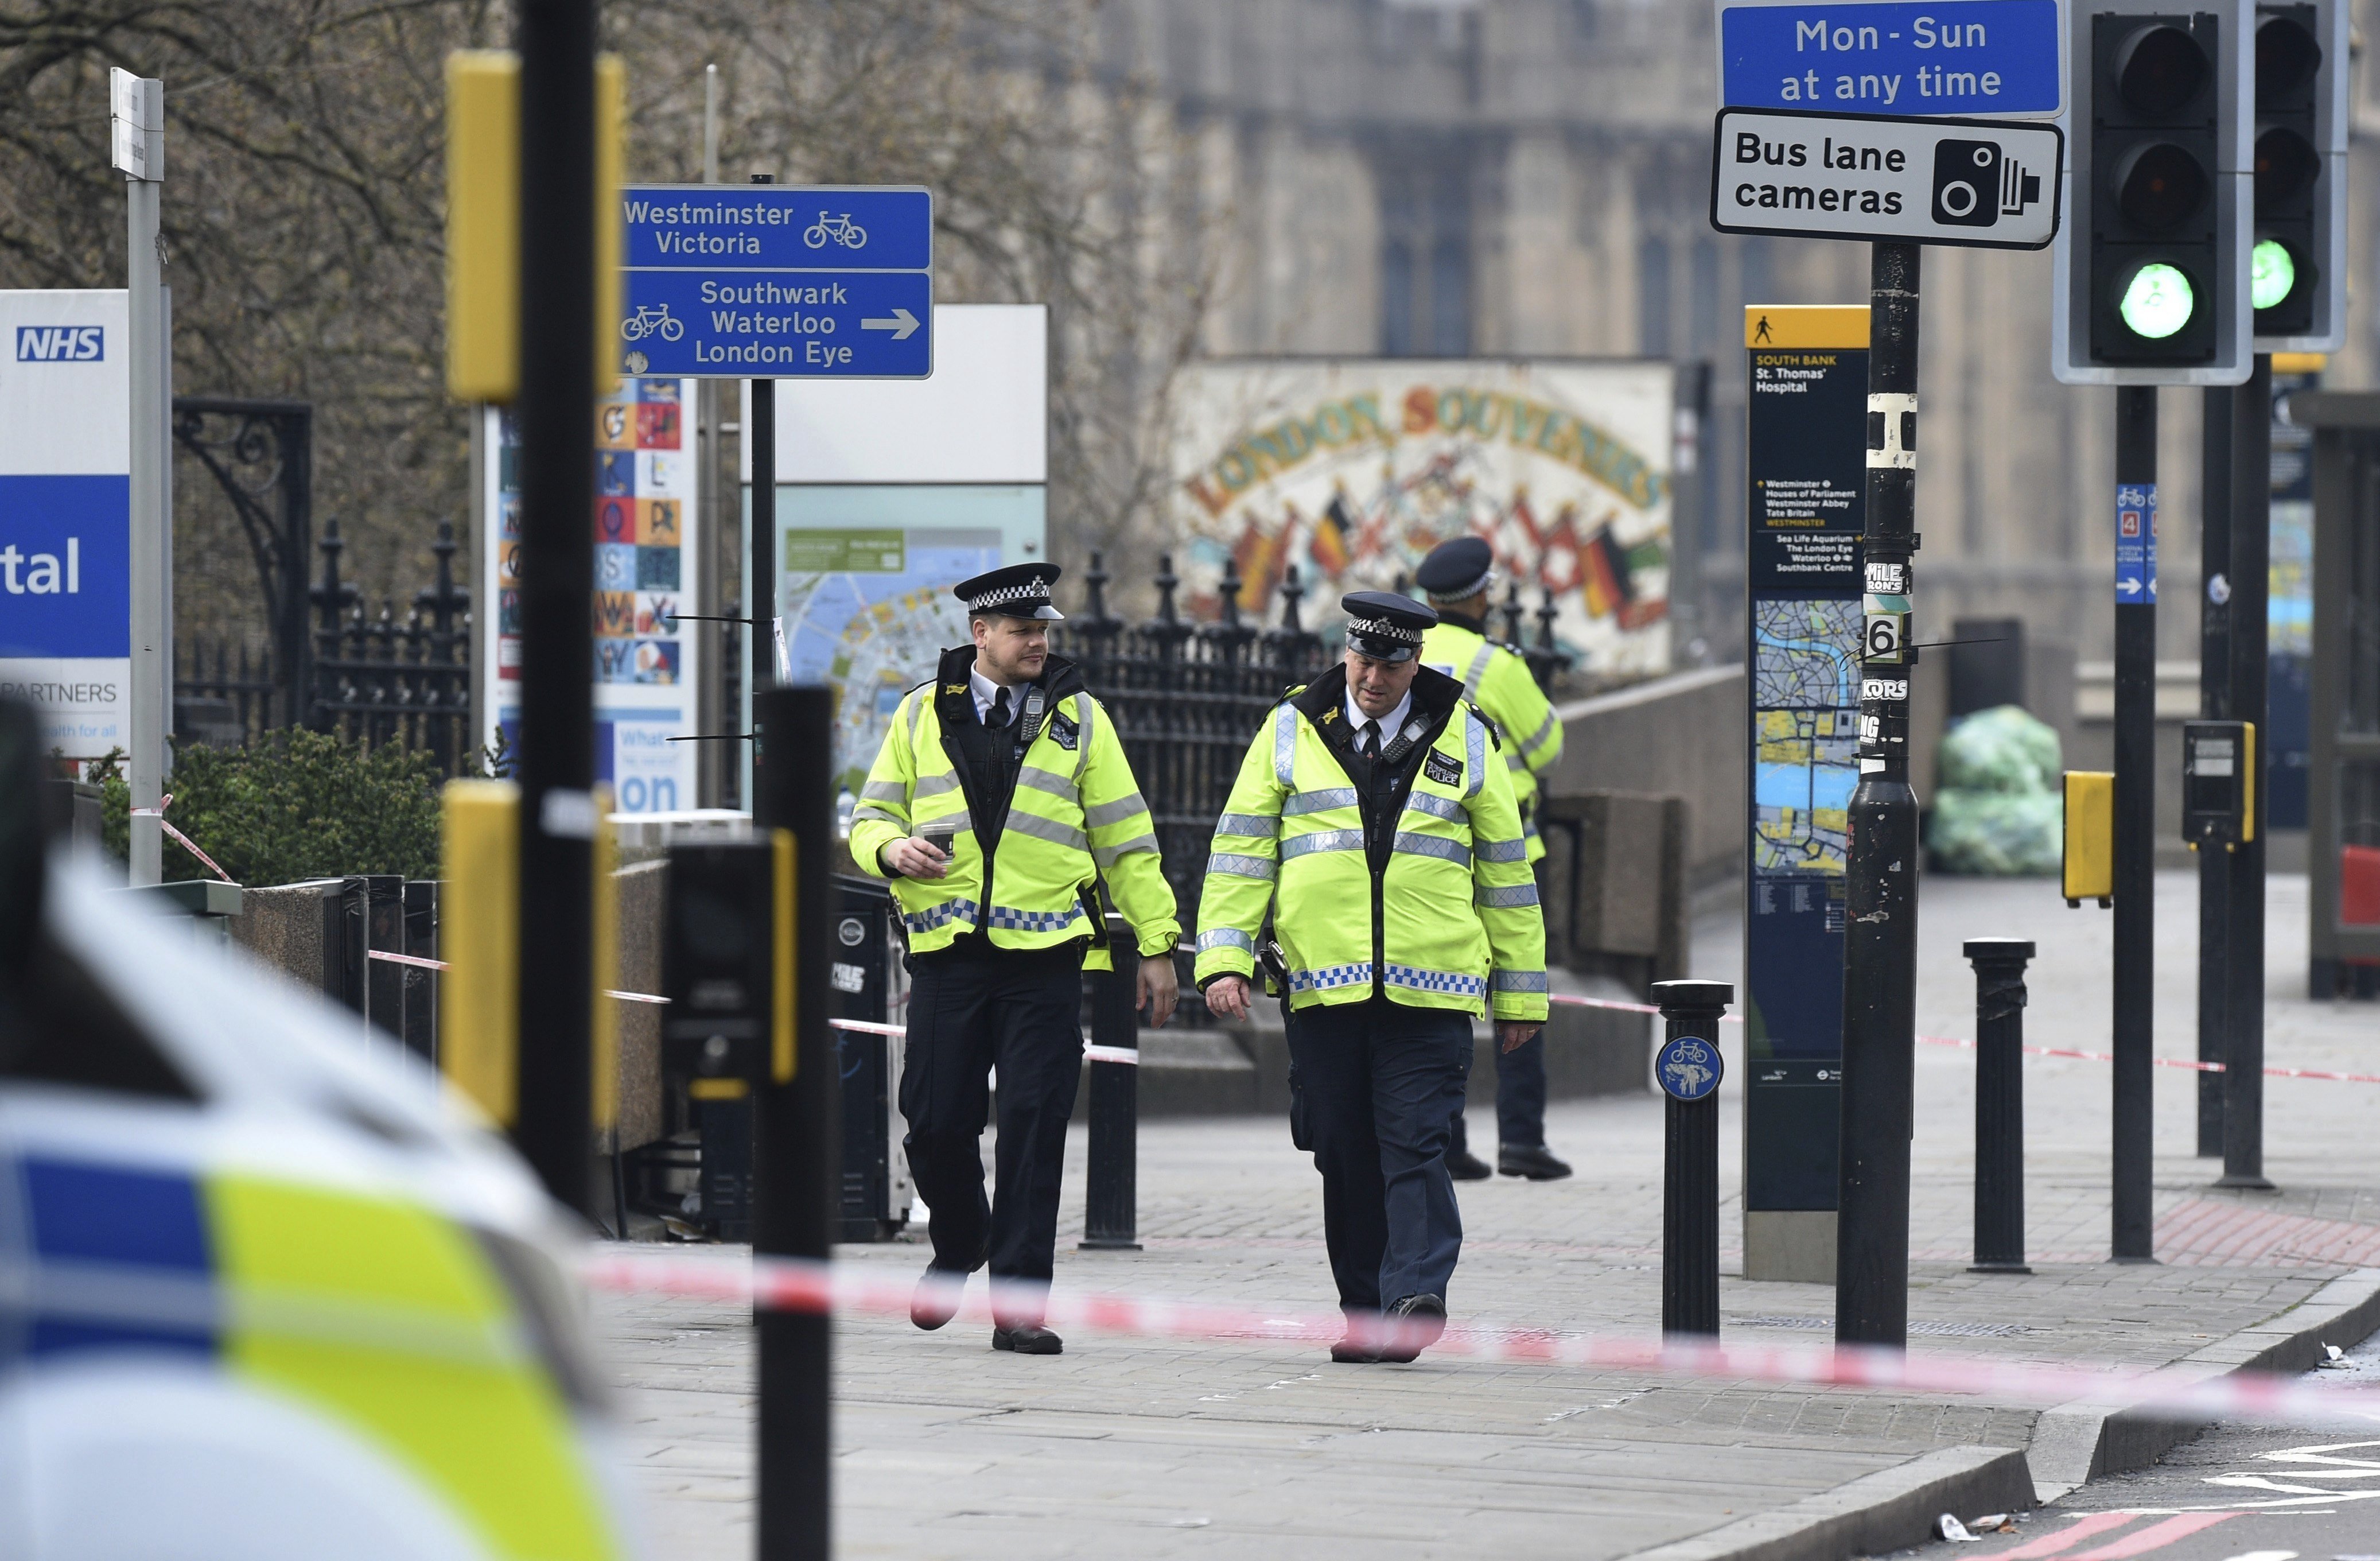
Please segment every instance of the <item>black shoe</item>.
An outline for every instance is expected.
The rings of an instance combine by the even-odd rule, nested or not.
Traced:
[[[1446,1158],[1446,1165],[1452,1178],[1459,1181],[1488,1180],[1493,1174],[1489,1166],[1465,1149],[1449,1150]]]
[[[987,1238],[973,1264],[965,1271],[942,1265],[939,1261],[929,1262],[914,1293],[909,1312],[914,1324],[922,1330],[934,1331],[949,1323],[961,1307],[967,1275],[988,1263],[990,1243]]]
[[[1572,1175],[1572,1167],[1554,1155],[1548,1148],[1540,1144],[1533,1146],[1503,1146],[1500,1148],[1498,1169],[1503,1176],[1522,1177],[1534,1181],[1543,1181],[1565,1178]]]
[[[1337,1363],[1379,1363],[1383,1358],[1378,1350],[1368,1346],[1355,1342],[1352,1335],[1332,1344],[1330,1349],[1330,1360]]]
[[[1058,1335],[1046,1327],[1036,1324],[1021,1324],[1014,1327],[995,1327],[992,1338],[992,1349],[1027,1355],[1058,1355],[1062,1353],[1062,1340]]]
[[[1403,1297],[1387,1307],[1384,1317],[1401,1335],[1395,1344],[1382,1348],[1378,1358],[1383,1361],[1410,1362],[1443,1335],[1447,1314],[1443,1299],[1434,1293]]]

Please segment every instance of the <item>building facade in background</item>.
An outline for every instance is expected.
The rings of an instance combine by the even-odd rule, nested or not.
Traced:
[[[1864,245],[1718,236],[1707,227],[1707,168],[1717,92],[1712,7],[1703,0],[1120,0],[1106,10],[1110,68],[1155,84],[1197,175],[1197,205],[1178,221],[1226,233],[1220,293],[1206,329],[1210,357],[1651,358],[1710,364],[1708,420],[1677,429],[1671,626],[1680,665],[1734,659],[1742,642],[1744,303],[1864,303],[1868,256]],[[1925,256],[1919,525],[1930,638],[1959,616],[2018,616],[2036,640],[2071,645],[2085,662],[2112,653],[2112,392],[2057,385],[2048,372],[2049,255],[1937,248]],[[2200,408],[2195,391],[2163,396],[2161,656],[2194,659]],[[2325,379],[2333,387],[2373,384],[2374,206],[2352,213],[2352,337]],[[2380,90],[2359,79],[2356,125],[2380,125]],[[2357,189],[2380,188],[2368,145],[2354,151]],[[2359,28],[2380,21],[2380,0],[2358,0]]]

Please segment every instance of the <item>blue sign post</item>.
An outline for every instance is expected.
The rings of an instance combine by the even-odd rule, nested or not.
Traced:
[[[2058,0],[1719,0],[1718,27],[1722,106],[1925,116],[2055,116],[2060,109],[2060,33]]]
[[[619,370],[626,374],[719,378],[926,378],[932,374],[931,193],[916,188],[645,185],[624,189],[625,262]]]

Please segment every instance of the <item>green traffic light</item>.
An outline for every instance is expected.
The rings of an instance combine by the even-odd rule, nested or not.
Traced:
[[[2251,297],[2252,309],[2261,311],[2276,307],[2289,298],[2294,289],[2296,279],[2295,261],[2288,247],[2279,240],[2267,238],[2254,244],[2251,258]]]
[[[2162,340],[2174,335],[2189,323],[2194,310],[2194,294],[2188,277],[2177,268],[2160,262],[2144,264],[2131,276],[2118,308],[2126,327],[2143,338]]]

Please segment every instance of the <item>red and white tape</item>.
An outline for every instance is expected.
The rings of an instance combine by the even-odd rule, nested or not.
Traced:
[[[1350,1320],[1336,1312],[1296,1313],[1106,1293],[1077,1294],[1036,1284],[996,1282],[971,1289],[958,1311],[970,1319],[1038,1318],[1062,1328],[1150,1337],[1326,1345],[1350,1334],[1366,1346],[1427,1346],[1434,1354],[1513,1364],[1550,1364],[1755,1383],[1869,1388],[2043,1405],[2078,1403],[2114,1409],[2151,1407],[2217,1418],[2303,1421],[2380,1419],[2380,1388],[2337,1385],[2281,1375],[2241,1372],[2197,1380],[2172,1371],[2139,1372],[2104,1366],[2054,1365],[1856,1347],[1770,1347],[1455,1323],[1433,1341],[1434,1326],[1391,1319]],[[581,1270],[589,1285],[613,1292],[695,1298],[782,1311],[907,1316],[916,1282],[876,1266],[779,1258],[694,1258],[670,1253],[638,1254],[613,1247],[590,1259]]]

